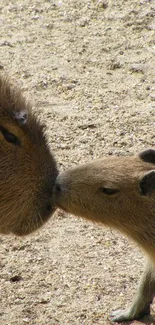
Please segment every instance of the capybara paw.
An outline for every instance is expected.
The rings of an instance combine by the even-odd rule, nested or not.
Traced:
[[[139,312],[136,310],[130,309],[126,310],[122,310],[120,309],[112,312],[111,315],[111,320],[114,322],[120,322],[127,321],[136,320],[142,317],[150,314],[150,307],[149,309],[148,307],[144,309],[140,312]]]
[[[110,316],[111,316],[111,320],[114,322],[120,322],[125,321],[132,320],[134,319],[133,315],[129,314],[129,312],[128,311],[119,309],[120,310],[113,311]]]

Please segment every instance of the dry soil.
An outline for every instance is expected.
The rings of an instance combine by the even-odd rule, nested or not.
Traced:
[[[0,69],[5,70],[16,79],[27,97],[31,100],[41,119],[46,123],[49,142],[61,170],[105,155],[128,155],[154,146],[155,135],[155,0],[100,0],[59,0],[6,0],[0,2]],[[41,230],[26,238],[0,236],[0,325],[110,325],[110,311],[127,305],[131,302],[139,277],[142,272],[144,261],[143,255],[133,243],[113,230],[98,226],[66,214],[58,210],[48,223]],[[129,323],[135,325],[155,323],[154,318]],[[151,311],[155,311],[155,305]]]

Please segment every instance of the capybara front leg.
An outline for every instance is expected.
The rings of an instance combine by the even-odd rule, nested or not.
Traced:
[[[112,321],[117,322],[127,321],[131,320],[135,320],[140,318],[146,315],[150,314],[150,306],[153,300],[155,292],[155,268],[149,263],[148,263],[143,274],[136,294],[131,306],[128,309],[124,310],[117,310],[113,312],[112,311],[111,317]]]

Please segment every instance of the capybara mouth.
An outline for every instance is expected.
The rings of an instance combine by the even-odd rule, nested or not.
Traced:
[[[62,204],[58,204],[57,207],[58,208],[66,212],[66,213],[70,213],[69,212],[66,207],[65,209]]]
[[[66,207],[64,207],[62,203],[60,198],[58,198],[60,197],[56,195],[55,190],[54,192],[54,196],[53,194],[54,198],[54,207],[55,211],[57,208],[62,210],[66,212],[69,212]]]
[[[43,220],[39,220],[41,221],[41,225],[45,224],[43,223],[45,222],[53,215],[57,207],[56,206],[52,206],[52,208],[49,204],[49,213],[41,218],[41,217],[39,218]]]
[[[53,197],[54,203],[54,207],[55,211],[57,208],[62,210],[66,212],[69,212],[66,207],[64,207],[63,203],[60,201],[62,201],[60,196],[62,195],[58,195],[61,193],[57,193],[57,191],[54,186]]]

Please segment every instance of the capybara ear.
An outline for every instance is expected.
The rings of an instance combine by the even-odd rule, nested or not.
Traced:
[[[154,190],[155,192],[155,170],[152,170],[145,174],[143,178],[141,179],[140,184],[141,194],[144,195],[148,195],[152,193]]]
[[[155,164],[155,150],[153,149],[149,149],[147,150],[146,150],[140,153],[139,155],[141,159],[145,162],[146,162],[150,163]]]
[[[18,112],[14,112],[14,116],[15,120],[16,120],[20,123],[18,124],[25,124],[27,120],[27,116],[28,116],[27,112],[23,110],[23,111]]]

